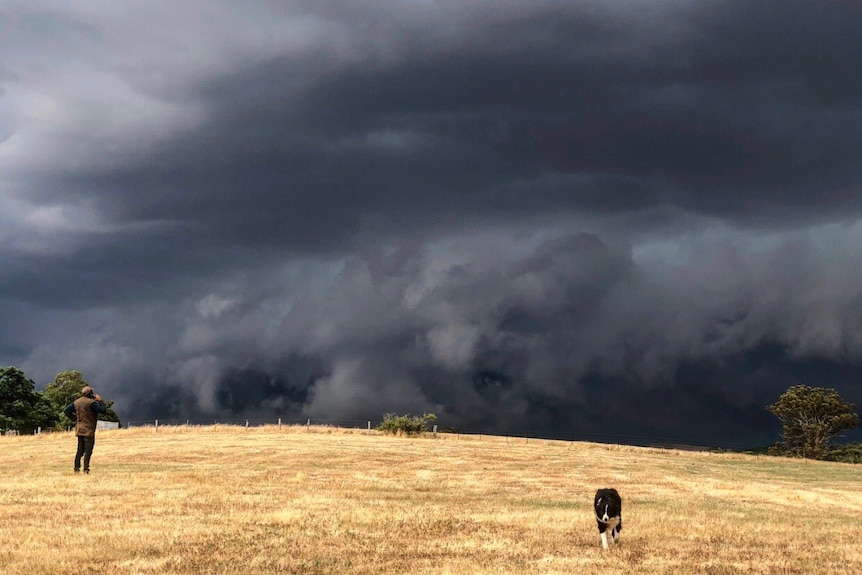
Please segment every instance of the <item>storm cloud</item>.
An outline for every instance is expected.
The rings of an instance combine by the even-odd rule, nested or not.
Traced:
[[[436,412],[442,425],[470,431],[748,446],[778,440],[778,422],[762,408],[795,383],[830,386],[861,405],[862,336],[862,156],[861,4],[853,2],[561,2],[333,1],[244,3],[0,2],[0,365],[17,365],[42,388],[61,370],[80,369],[126,420],[288,417],[363,422],[389,412]]]

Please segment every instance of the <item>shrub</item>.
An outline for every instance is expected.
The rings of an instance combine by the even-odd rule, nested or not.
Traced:
[[[822,459],[832,461],[857,464],[862,463],[862,443],[851,443],[841,445],[833,446],[825,453]]]
[[[417,435],[426,431],[430,422],[436,421],[437,417],[434,413],[426,413],[421,416],[399,415],[389,413],[384,415],[383,421],[377,426],[377,430],[396,435]]]
[[[857,442],[832,446],[828,446],[817,455],[814,459],[857,464],[862,463],[862,443]],[[801,456],[799,452],[789,449],[786,444],[782,442],[777,443],[768,447],[766,453],[773,456],[797,457]]]

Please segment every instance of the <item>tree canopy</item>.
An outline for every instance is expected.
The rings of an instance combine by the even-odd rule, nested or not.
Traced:
[[[823,455],[831,439],[845,431],[852,429],[859,424],[859,417],[855,410],[855,405],[844,400],[836,390],[830,388],[812,387],[800,384],[792,386],[782,394],[777,402],[765,408],[781,420],[784,442],[787,449],[793,453],[808,457],[817,458]]]
[[[11,367],[0,367],[0,431],[14,430],[20,433],[31,433],[38,428],[47,428],[53,426],[56,419],[52,411],[50,402],[40,393],[34,391],[35,385],[32,379],[27,378],[19,368]]]
[[[35,383],[24,375],[23,371],[15,367],[0,367],[0,433],[12,430],[22,433],[30,433],[39,428],[46,429],[54,427],[62,429],[75,425],[63,412],[65,406],[80,397],[82,388],[89,385],[80,371],[63,371],[56,376],[53,382],[47,385],[44,392],[34,391]],[[98,414],[98,419],[119,422],[119,418],[112,408],[114,402],[103,400],[107,408],[106,414]]]
[[[65,428],[75,424],[67,418],[63,412],[64,407],[79,397],[83,387],[90,385],[80,371],[70,370],[58,373],[53,382],[47,385],[44,393],[57,417],[57,427]],[[102,420],[119,422],[120,420],[116,413],[112,410],[113,401],[104,400],[107,409],[105,414],[99,414],[98,419]]]
[[[66,428],[72,426],[73,422],[63,413],[64,407],[79,397],[83,387],[90,384],[84,378],[81,372],[75,370],[59,372],[55,377],[54,381],[46,386],[44,393],[51,405],[52,411],[57,416],[57,427],[62,428]]]

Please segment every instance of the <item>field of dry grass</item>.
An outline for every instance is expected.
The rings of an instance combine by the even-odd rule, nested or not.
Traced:
[[[207,427],[144,428],[99,432],[90,476],[71,473],[75,439],[70,433],[0,438],[0,572],[7,575],[155,574],[464,574],[802,574],[847,575],[862,572],[862,470],[859,466],[726,454],[695,453],[592,444],[491,437],[442,435],[435,438],[398,438],[348,429]],[[603,553],[590,506],[596,487],[616,486],[624,498],[622,545]]]

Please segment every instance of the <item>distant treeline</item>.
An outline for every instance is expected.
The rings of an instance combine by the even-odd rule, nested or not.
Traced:
[[[857,464],[862,463],[862,443],[856,442],[833,445],[827,447],[815,457],[807,457],[810,459]],[[749,449],[739,450],[744,453],[751,453],[774,456],[803,458],[805,456],[794,450],[788,449],[786,445],[780,442],[773,445]]]

